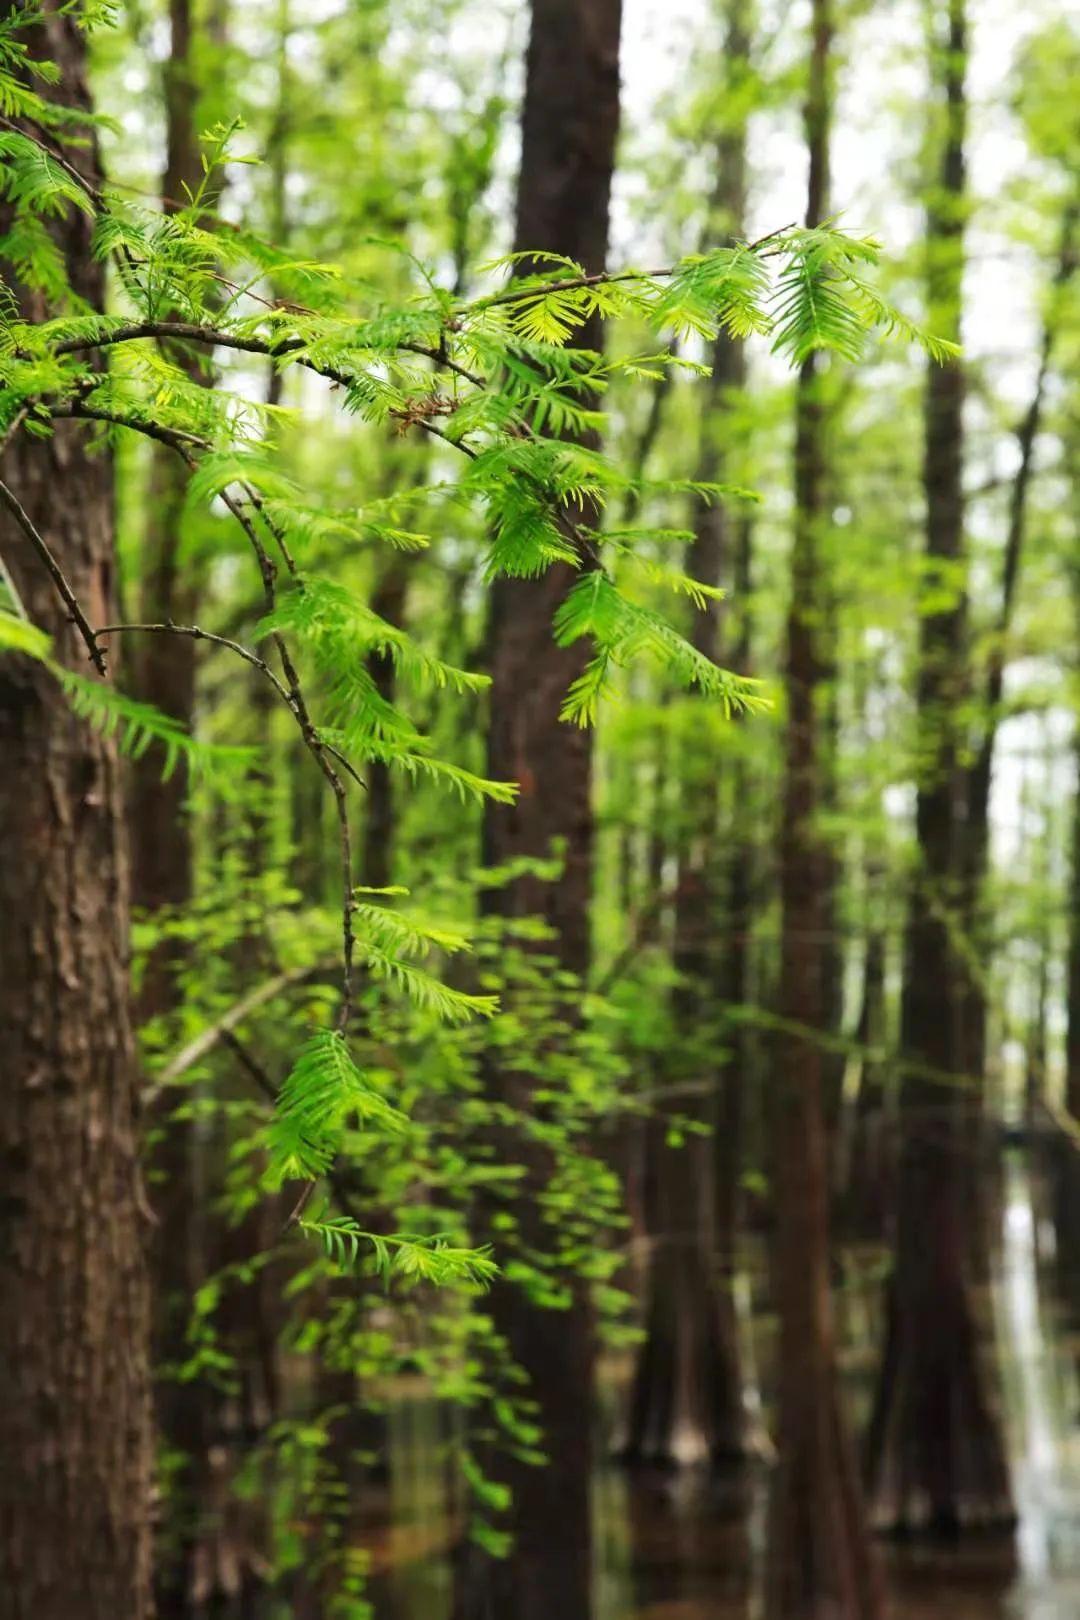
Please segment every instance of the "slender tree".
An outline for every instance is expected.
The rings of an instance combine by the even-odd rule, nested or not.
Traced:
[[[830,1286],[827,1143],[824,1113],[822,1049],[814,1034],[825,1027],[826,1009],[820,943],[829,873],[816,820],[821,800],[822,566],[827,431],[820,360],[811,352],[798,378],[795,433],[795,510],[790,603],[787,625],[785,770],[780,841],[781,959],[779,1009],[786,1026],[776,1045],[773,1172],[777,1212],[776,1287],[780,1318],[778,1452],[769,1531],[767,1611],[771,1620],[872,1620],[882,1611],[879,1578],[862,1502],[860,1480],[838,1386]],[[833,23],[830,0],[814,0],[806,120],[809,155],[808,225],[816,226],[828,215]]]
[[[576,575],[562,564],[535,580],[498,579],[491,589],[487,655],[491,681],[488,772],[521,784],[516,806],[491,808],[484,815],[484,857],[489,864],[549,855],[553,840],[562,841],[563,873],[554,885],[527,876],[491,892],[490,906],[505,917],[541,916],[553,930],[550,947],[563,967],[583,980],[588,969],[593,840],[591,735],[558,721],[564,696],[587,662],[580,643],[560,648],[552,638],[552,617]],[[590,1496],[592,1405],[592,1338],[589,1307],[580,1287],[566,1310],[544,1309],[519,1288],[499,1282],[492,1293],[492,1317],[535,1402],[548,1465],[543,1469],[504,1455],[497,1464],[500,1480],[512,1493],[513,1552],[502,1560],[470,1545],[458,1569],[457,1620],[539,1620],[556,1612],[565,1620],[585,1620],[590,1612],[591,1561]],[[514,242],[518,252],[547,251],[571,257],[590,273],[602,270],[607,252],[609,200],[618,125],[621,0],[532,0]],[[526,1166],[515,1209],[522,1246],[543,1249],[550,1243],[536,1199],[549,1171],[543,1155],[520,1135],[503,1148]],[[532,1077],[490,1064],[486,1082],[493,1098],[527,1110]],[[590,320],[578,339],[585,347],[600,347],[600,325]]]
[[[692,1032],[687,1042],[694,1059],[672,1074],[675,1114],[718,1127],[723,1151],[716,1153],[709,1138],[693,1133],[676,1149],[662,1129],[649,1133],[646,1150],[654,1158],[643,1342],[635,1371],[625,1454],[628,1461],[665,1462],[706,1454],[716,1466],[729,1466],[743,1456],[745,1428],[737,1326],[732,1288],[733,1194],[737,1171],[737,1067],[715,1060],[718,1000],[724,990],[725,956],[741,953],[742,941],[720,948],[722,862],[718,850],[720,782],[713,758],[690,760],[680,824],[681,843],[674,909],[673,959],[678,978],[674,1009],[680,1029],[713,1031],[707,1053]],[[724,125],[717,143],[717,178],[710,223],[718,238],[741,236],[745,211],[750,33],[748,7],[739,0],[726,9]],[[704,484],[724,480],[732,429],[731,405],[746,383],[744,343],[724,333],[715,342],[703,413],[703,439],[697,475]],[[698,500],[687,573],[714,590],[734,574],[743,517],[721,502]],[[694,645],[713,661],[720,655],[720,603],[712,599],[694,621]]]
[[[204,1380],[178,1380],[174,1370],[187,1358],[186,1331],[191,1301],[205,1271],[196,1159],[196,1131],[190,1110],[178,1109],[176,1090],[165,1088],[149,1115],[151,1198],[156,1218],[152,1246],[154,1316],[155,1406],[159,1436],[171,1455],[167,1533],[155,1573],[156,1605],[163,1620],[189,1612],[200,1511],[200,1479],[211,1423]],[[149,917],[180,916],[192,897],[193,836],[187,812],[188,774],[185,760],[166,775],[152,752],[135,761],[131,773],[130,812],[133,905]],[[166,445],[150,444],[145,523],[140,554],[140,617],[145,621],[190,623],[196,616],[195,573],[180,563],[186,479],[184,463]],[[170,48],[163,69],[166,157],[161,183],[164,212],[182,207],[201,179],[193,23],[190,0],[169,0]],[[195,708],[196,643],[184,637],[150,636],[132,645],[132,682],[137,693],[190,730]],[[168,1018],[176,1009],[183,952],[168,932],[147,956],[136,1007],[139,1022]],[[199,353],[177,349],[170,357],[195,382],[206,364]]]
[[[926,586],[936,597],[920,618],[916,828],[919,864],[909,903],[901,1024],[903,1137],[900,1152],[894,1268],[888,1291],[886,1338],[868,1440],[868,1465],[877,1513],[883,1524],[909,1531],[954,1533],[972,1526],[1011,1524],[1013,1515],[1003,1434],[990,1395],[967,1276],[971,1180],[967,1164],[972,1109],[969,964],[957,939],[957,911],[965,892],[965,776],[962,763],[962,702],[968,691],[964,565],[963,440],[964,371],[958,359],[929,370],[926,387],[923,479],[926,516]],[[944,120],[939,172],[927,206],[928,296],[936,328],[950,339],[959,337],[964,244],[967,29],[964,0],[950,0],[933,11],[931,48],[936,110]]]
[[[1079,207],[1075,195],[1066,203],[1061,223],[1058,253],[1040,341],[1036,377],[1031,396],[1014,429],[1019,462],[1010,487],[998,610],[981,694],[984,716],[981,737],[966,771],[961,790],[965,809],[963,848],[962,923],[974,964],[966,998],[964,1040],[967,1073],[980,1080],[985,1073],[989,959],[983,893],[990,857],[990,795],[1008,652],[1028,538],[1031,486],[1037,472],[1036,448],[1044,417],[1047,390],[1063,309],[1062,294],[1076,270]]]
[[[144,1620],[150,1609],[150,1449],[144,1235],[135,1125],[135,1079],[127,983],[128,871],[120,775],[114,745],[75,716],[55,679],[41,663],[12,653],[0,660],[0,843],[0,1026],[4,1033],[4,1083],[0,1091],[0,1455],[0,1615],[5,1620]],[[111,459],[89,449],[77,426],[62,423],[48,440],[18,436],[3,451],[0,551],[28,616],[52,636],[58,658],[81,673],[87,669],[86,651],[36,554],[34,535],[45,541],[73,591],[100,622],[111,622],[115,572]],[[85,39],[72,17],[50,1],[26,38],[32,57],[57,63],[61,78],[52,92],[78,122],[89,109]],[[104,272],[91,253],[90,221],[71,205],[51,226],[74,294],[91,308],[103,308]],[[48,314],[40,288],[20,282],[20,264],[6,262],[3,274],[29,320]],[[70,161],[97,183],[96,145],[86,127]]]

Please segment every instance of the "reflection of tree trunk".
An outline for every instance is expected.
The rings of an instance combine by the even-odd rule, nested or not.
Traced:
[[[820,543],[824,514],[825,430],[819,368],[813,354],[802,366],[796,393],[795,512],[790,603],[787,627],[787,716],[780,850],[781,946],[780,1014],[789,1027],[775,1042],[773,1175],[777,1216],[775,1287],[780,1320],[778,1383],[778,1461],[773,1483],[767,1564],[767,1612],[771,1620],[807,1620],[827,1614],[841,1620],[875,1620],[882,1610],[874,1552],[865,1522],[854,1452],[842,1410],[836,1364],[830,1282],[827,1143],[824,1113],[822,1049],[812,1033],[822,1029],[826,1011],[821,940],[826,911],[827,862],[816,823],[821,793],[819,698],[824,669],[819,644],[822,632]],[[807,223],[817,224],[827,213],[830,103],[831,0],[814,0],[806,127],[811,158]]]
[[[146,1620],[150,1607],[148,1332],[135,1120],[136,1072],[129,1015],[127,852],[119,767],[114,744],[76,718],[53,676],[39,663],[10,652],[0,662],[0,1022],[3,1045],[0,1115],[0,1617],[4,1620]],[[2,475],[53,553],[92,624],[114,621],[113,463],[72,424],[59,423],[50,439],[17,434],[4,453]],[[0,549],[30,618],[52,637],[58,659],[84,675],[89,671],[85,649],[21,529],[6,511],[0,517]],[[87,108],[85,38],[75,22],[47,2],[42,22],[24,34],[32,59],[56,62],[61,77],[46,93],[77,116]],[[91,223],[71,207],[51,228],[75,290],[90,309],[103,308],[105,270],[91,252]],[[75,123],[67,159],[98,181],[96,143]],[[49,316],[40,293],[20,289],[15,265],[2,268],[30,322]]]
[[[868,1441],[869,1468],[879,1516],[885,1524],[912,1531],[955,1532],[971,1526],[1012,1521],[1008,1469],[1000,1424],[990,1401],[967,1274],[972,1247],[971,1094],[962,1085],[971,1072],[971,973],[956,940],[956,912],[964,896],[963,790],[958,713],[966,686],[964,590],[955,583],[964,559],[962,475],[964,376],[958,361],[930,368],[926,393],[924,482],[926,503],[928,577],[937,591],[943,578],[954,585],[953,601],[922,616],[918,689],[919,769],[916,825],[921,868],[911,896],[907,930],[901,1042],[904,1059],[919,1066],[902,1077],[901,1104],[904,1134],[900,1152],[895,1263],[889,1290],[886,1342]],[[932,323],[948,337],[958,337],[963,249],[966,19],[963,0],[947,0],[945,43],[933,44],[936,79],[948,110],[941,176],[927,210]]]
[[[526,877],[490,894],[489,904],[503,916],[542,915],[555,934],[548,946],[565,968],[582,977],[588,969],[593,836],[590,735],[558,722],[562,698],[589,656],[583,644],[558,649],[551,638],[551,616],[575,577],[569,567],[558,567],[535,581],[497,579],[491,591],[488,651],[492,682],[487,765],[491,776],[518,780],[521,794],[515,807],[487,807],[483,856],[488,864],[547,853],[554,837],[564,839],[564,875],[551,886]],[[459,1561],[455,1611],[458,1620],[585,1620],[590,1611],[591,1559],[590,1496],[592,1405],[592,1335],[584,1288],[575,1283],[567,1310],[550,1310],[530,1301],[522,1287],[497,1281],[490,1298],[491,1316],[537,1403],[547,1465],[537,1469],[504,1452],[488,1464],[513,1493],[508,1524],[516,1539],[509,1557],[499,1560],[471,1543]],[[549,250],[571,256],[590,272],[602,269],[606,257],[609,197],[619,112],[619,48],[621,0],[533,0],[527,61],[515,246],[522,250]],[[521,1247],[550,1251],[552,1239],[538,1202],[552,1168],[545,1152],[514,1126],[504,1126],[498,1151],[526,1168],[513,1204]],[[499,1066],[490,1057],[485,1078],[490,1098],[528,1114],[534,1077]],[[591,322],[580,333],[581,346],[599,348],[603,333]]]
[[[717,1464],[732,1463],[743,1451],[743,1403],[731,1271],[737,1150],[732,1130],[738,1123],[737,1077],[730,1064],[721,1071],[711,1048],[668,1074],[676,1089],[670,1113],[723,1132],[722,1153],[716,1154],[697,1136],[680,1148],[668,1147],[663,1129],[650,1132],[655,1196],[646,1286],[645,1335],[636,1370],[625,1453],[627,1460],[668,1462],[703,1452]],[[674,998],[676,1023],[691,1050],[694,1030],[719,1025],[718,1003],[722,990],[719,938],[718,860],[719,781],[711,759],[704,775],[694,757],[683,768],[679,878],[675,902],[673,957],[680,984]],[[731,432],[729,404],[746,383],[743,345],[723,334],[714,346],[697,476],[702,483],[721,482],[729,473],[720,444]],[[724,504],[700,501],[696,513],[686,572],[706,585],[718,587],[731,572],[738,521]],[[745,209],[745,123],[720,138],[715,206],[718,229],[738,237]],[[746,71],[749,48],[741,4],[730,10],[725,59],[735,88]],[[694,620],[693,640],[706,657],[717,658],[720,638],[719,604],[712,600]],[[718,1170],[730,1179],[718,1198],[714,1181]]]

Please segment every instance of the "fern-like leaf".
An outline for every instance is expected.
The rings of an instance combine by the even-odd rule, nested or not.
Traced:
[[[289,1179],[314,1180],[326,1172],[338,1151],[346,1124],[355,1117],[384,1134],[400,1134],[407,1127],[407,1117],[387,1101],[367,1080],[354,1063],[342,1033],[323,1029],[312,1035],[299,1054],[278,1095],[274,1116],[267,1134],[268,1158],[267,1183],[274,1187]]]

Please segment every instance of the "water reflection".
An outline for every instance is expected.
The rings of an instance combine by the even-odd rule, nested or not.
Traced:
[[[1019,1522],[1016,1539],[975,1539],[956,1547],[888,1546],[885,1550],[894,1615],[905,1620],[1074,1620],[1080,1613],[1080,1391],[1075,1324],[1054,1268],[1044,1261],[1049,1191],[1025,1155],[1014,1153],[1007,1160],[1002,1178],[1000,1236],[993,1290],[999,1342],[1005,1357],[1005,1388]],[[602,1467],[596,1483],[596,1620],[758,1620],[768,1468],[758,1462],[733,1483],[719,1487],[703,1470],[626,1474],[613,1467]],[[448,1557],[455,1518],[447,1507],[435,1406],[419,1397],[401,1402],[394,1418],[392,1488],[384,1530],[373,1537],[374,1611],[379,1620],[447,1620],[449,1601]],[[843,1256],[840,1319],[844,1340],[844,1367],[855,1412],[863,1408],[876,1354],[881,1266],[854,1250]],[[754,1347],[768,1407],[773,1325],[764,1299],[755,1301]]]

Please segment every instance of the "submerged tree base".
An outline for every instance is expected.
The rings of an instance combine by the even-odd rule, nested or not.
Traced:
[[[657,1251],[650,1267],[646,1336],[635,1371],[625,1438],[614,1454],[623,1466],[673,1469],[707,1462],[715,1472],[725,1474],[741,1471],[749,1459],[738,1350],[738,1331],[730,1288],[717,1286],[699,1246],[686,1243]]]
[[[1017,1521],[1001,1424],[987,1396],[972,1307],[966,1288],[956,1279],[948,1295],[936,1292],[933,1310],[901,1309],[894,1292],[890,1304],[886,1348],[868,1441],[868,1473],[874,1529],[894,1536],[952,1540],[970,1533],[1010,1534]]]
[[[883,1597],[877,1562],[866,1529],[858,1472],[842,1416],[838,1392],[834,1385],[815,1409],[806,1401],[798,1408],[799,1434],[782,1435],[770,1506],[769,1555],[766,1614],[769,1620],[878,1620],[883,1612]]]

